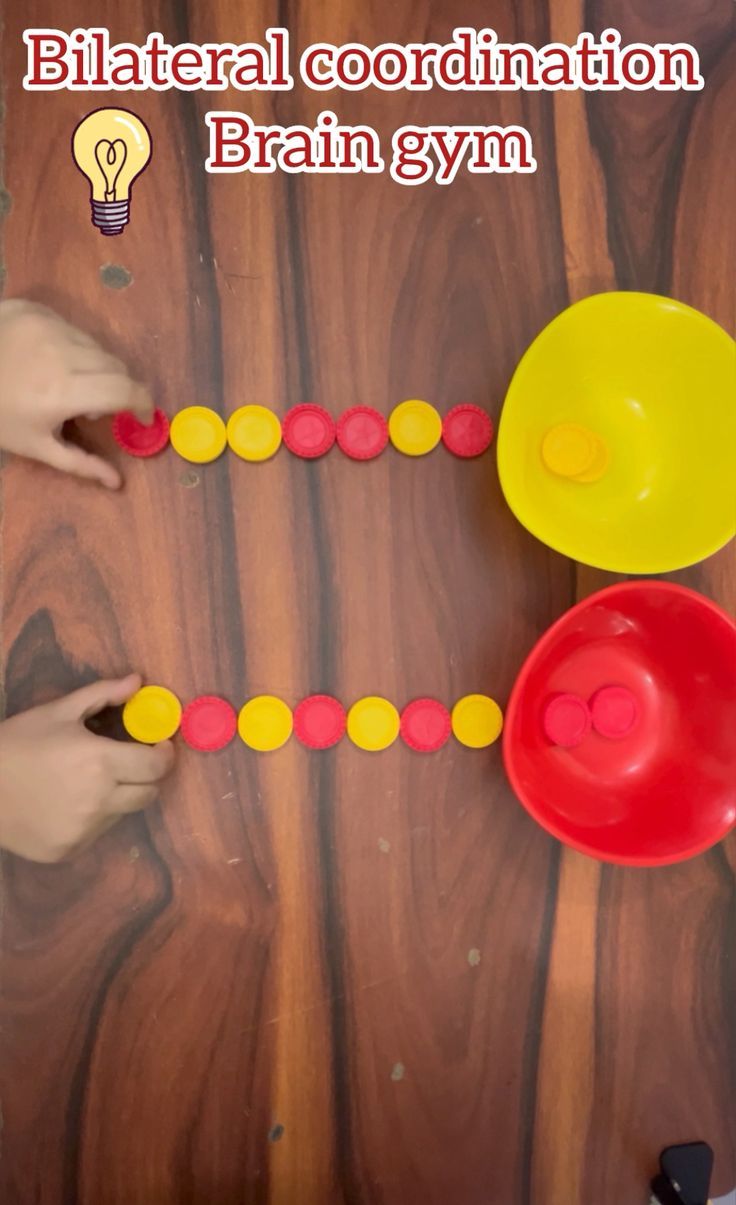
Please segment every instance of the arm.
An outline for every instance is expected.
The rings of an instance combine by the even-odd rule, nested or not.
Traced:
[[[140,679],[134,675],[118,681],[98,682],[53,703],[31,709],[0,724],[0,846],[35,862],[55,862],[86,846],[124,813],[141,809],[156,798],[158,783],[171,767],[174,751],[169,741],[155,747],[125,744],[94,736],[83,721],[106,706],[124,703],[140,686]],[[0,301],[0,449],[35,459],[114,489],[120,485],[120,475],[111,464],[63,441],[60,431],[65,421],[80,415],[95,417],[127,408],[146,420],[153,411],[148,391],[133,382],[122,363],[102,350],[93,340],[44,307],[21,301]]]

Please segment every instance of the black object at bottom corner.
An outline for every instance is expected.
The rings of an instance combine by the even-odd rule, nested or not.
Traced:
[[[666,1148],[660,1156],[660,1174],[651,1183],[652,1198],[660,1205],[708,1205],[714,1157],[712,1149],[705,1142],[694,1142]]]

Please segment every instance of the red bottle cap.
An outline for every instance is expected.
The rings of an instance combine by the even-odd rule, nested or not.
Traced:
[[[282,429],[284,443],[292,453],[303,458],[312,459],[322,456],[334,445],[336,434],[334,421],[325,409],[317,405],[308,403],[295,406],[288,411],[283,420]]]
[[[581,743],[591,729],[591,715],[587,703],[580,696],[569,693],[561,693],[551,698],[544,709],[543,724],[545,734],[552,744],[566,748],[572,748]]]
[[[441,748],[449,738],[451,731],[451,717],[446,707],[437,700],[429,698],[420,698],[409,703],[404,709],[401,715],[400,733],[406,744],[414,750],[422,752],[432,752]]]
[[[150,426],[145,426],[132,412],[124,411],[115,415],[112,427],[113,435],[117,443],[126,453],[138,457],[150,457],[161,451],[169,443],[169,420],[163,411],[156,409]]]
[[[621,686],[612,685],[601,688],[595,693],[590,702],[590,707],[593,727],[598,734],[609,739],[623,739],[633,730],[639,717],[639,706],[636,696],[626,688]]]
[[[315,695],[306,698],[299,703],[294,712],[294,732],[303,745],[313,749],[326,749],[338,743],[345,733],[346,727],[346,715],[344,707],[337,699],[326,695]]]
[[[181,722],[181,734],[187,745],[199,751],[214,751],[224,748],[234,738],[237,728],[237,715],[232,706],[224,699],[214,696],[201,696],[190,702],[183,712]]]
[[[377,456],[386,448],[389,437],[387,420],[376,409],[366,406],[356,406],[344,412],[338,421],[336,435],[338,445],[345,454],[356,460],[368,460]]]
[[[470,458],[478,456],[487,450],[493,438],[493,426],[490,416],[481,407],[470,404],[459,404],[449,411],[443,422],[442,438],[445,445],[452,453],[461,458]]]

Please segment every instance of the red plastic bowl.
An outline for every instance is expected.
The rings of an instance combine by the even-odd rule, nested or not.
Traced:
[[[695,592],[673,584],[642,580],[607,587],[566,612],[540,639],[522,667],[506,710],[503,751],[507,773],[520,802],[545,829],[574,849],[604,861],[635,866],[666,865],[699,854],[723,838],[736,823],[736,625],[719,607]],[[636,698],[639,710],[632,731],[623,739],[610,740],[593,730],[574,748],[555,747],[544,733],[543,716],[552,695],[569,692],[590,700],[602,686],[625,686]]]

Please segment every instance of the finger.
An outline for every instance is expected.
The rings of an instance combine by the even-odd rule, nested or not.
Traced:
[[[76,374],[103,373],[112,373],[118,375],[129,376],[128,369],[122,360],[99,347],[92,342],[81,345],[75,344],[71,352],[71,370]]]
[[[74,415],[92,412],[98,414],[113,414],[129,408],[136,387],[127,375],[107,372],[94,372],[74,375],[72,379],[72,392],[68,405],[74,408]]]
[[[35,308],[33,303],[21,298],[5,298],[0,303],[0,317],[13,317],[30,312]],[[37,307],[43,310],[44,307]]]
[[[90,349],[101,350],[97,342],[94,337],[78,327],[55,315],[65,327],[65,334],[69,341],[77,347]]]
[[[126,373],[120,374],[100,372],[101,373],[77,374],[74,379],[74,395],[78,412],[96,417],[128,411],[134,414],[147,425],[153,418],[154,406],[150,392],[146,386],[132,380]]]
[[[110,464],[100,457],[86,452],[78,447],[56,438],[51,438],[40,446],[35,453],[35,458],[54,468],[86,479],[96,481],[107,488],[113,490],[120,488],[122,481],[120,473]]]
[[[75,691],[53,704],[63,719],[74,721],[83,721],[96,714],[108,706],[117,706],[123,704],[140,688],[142,678],[137,674],[130,674],[123,678],[110,680],[105,679],[94,682]]]
[[[114,778],[118,784],[134,785],[153,784],[163,778],[172,769],[174,758],[174,750],[170,741],[165,741],[153,746],[108,740],[107,756]]]
[[[116,815],[140,811],[154,803],[157,799],[159,794],[158,787],[154,785],[144,785],[122,784],[114,788],[106,803],[107,808],[111,814]]]
[[[132,382],[130,396],[127,405],[127,409],[133,413],[147,425],[153,420],[154,412],[154,403],[149,389],[144,385],[138,382]]]

